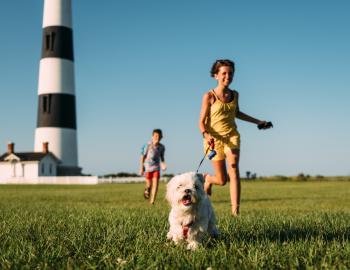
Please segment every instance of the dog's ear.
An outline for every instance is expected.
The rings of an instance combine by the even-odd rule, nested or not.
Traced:
[[[165,197],[168,202],[171,203],[172,199],[173,190],[173,186],[175,181],[174,182],[174,178],[176,178],[176,176],[175,176],[169,180],[167,184],[166,193]]]
[[[203,174],[196,173],[196,175],[195,175],[198,180],[204,185],[205,180],[204,179]]]

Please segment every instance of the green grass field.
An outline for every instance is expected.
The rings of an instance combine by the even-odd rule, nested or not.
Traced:
[[[193,252],[187,251],[185,245],[176,247],[166,241],[168,226],[167,219],[169,208],[164,198],[165,184],[161,184],[158,199],[155,206],[149,206],[142,196],[143,184],[117,184],[90,186],[7,185],[0,187],[0,269],[43,269],[47,268],[88,269],[253,269],[330,269],[350,269],[350,181],[275,182],[267,181],[244,182],[242,188],[241,217],[235,218],[230,217],[230,211],[228,187],[214,187],[212,199],[221,235],[217,240],[206,241],[201,248]]]

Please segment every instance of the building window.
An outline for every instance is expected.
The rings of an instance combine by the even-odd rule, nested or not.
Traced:
[[[50,94],[46,95],[43,95],[42,100],[42,107],[43,113],[50,113],[51,109],[51,103],[52,95]]]
[[[25,175],[25,164],[23,163],[21,163],[22,169],[22,177],[26,176]]]
[[[44,164],[45,166],[44,162],[42,165],[41,163],[41,174],[43,175],[45,171],[45,167]]]
[[[49,174],[52,175],[52,164],[50,162],[49,167]]]
[[[17,160],[11,160],[11,162],[13,170],[12,177],[16,177],[16,168]]]
[[[54,46],[56,33],[52,32],[48,34],[46,34],[45,39],[45,47],[47,51],[50,50],[50,51],[54,51]]]

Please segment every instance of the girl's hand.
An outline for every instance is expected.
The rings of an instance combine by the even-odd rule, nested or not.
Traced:
[[[209,145],[211,144],[213,139],[215,139],[207,132],[205,132],[204,135],[205,140],[207,141]]]
[[[259,121],[259,123],[257,125],[258,129],[268,129],[273,127],[273,126],[272,122],[263,121]]]
[[[139,175],[142,176],[144,175],[144,167],[142,166],[139,171]]]

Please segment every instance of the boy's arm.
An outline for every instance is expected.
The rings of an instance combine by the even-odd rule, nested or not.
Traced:
[[[141,176],[143,175],[145,170],[144,167],[144,161],[145,161],[148,149],[148,144],[144,144],[141,150],[140,166],[139,171],[139,172]]]
[[[161,164],[161,168],[164,172],[166,170],[167,166],[166,166],[164,154],[165,154],[165,148],[163,144],[162,146],[162,150],[160,154]]]
[[[145,155],[141,155],[140,161],[140,165],[139,174],[142,176],[144,173],[144,163],[146,155],[145,157]]]
[[[165,162],[164,160],[162,163],[161,161],[161,167],[162,171],[166,171],[167,167],[166,163]]]
[[[162,171],[165,171],[166,169],[166,165],[164,155],[165,151],[165,147],[162,143],[161,145],[162,147],[160,153],[160,169],[161,167]]]

